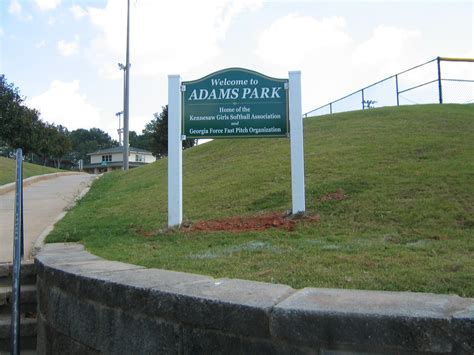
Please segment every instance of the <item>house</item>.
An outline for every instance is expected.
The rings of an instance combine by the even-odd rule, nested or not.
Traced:
[[[88,154],[90,157],[90,164],[85,164],[82,169],[86,172],[97,174],[104,172],[120,169],[123,167],[123,146],[120,146],[111,148],[104,149]],[[129,147],[129,168],[133,168],[157,161],[151,152],[139,148]]]

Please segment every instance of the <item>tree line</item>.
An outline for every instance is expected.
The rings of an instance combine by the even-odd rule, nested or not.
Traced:
[[[25,105],[25,98],[21,96],[19,89],[12,83],[8,82],[4,75],[0,75],[0,156],[7,156],[18,148],[22,148],[25,157],[29,162],[60,168],[75,168],[81,158],[85,164],[89,161],[87,154],[99,150],[118,146],[118,142],[110,137],[107,133],[98,128],[69,130],[65,126],[52,124],[44,121],[40,118],[40,112]],[[158,158],[167,156],[168,109],[165,105],[160,113],[155,113],[152,120],[146,125],[141,134],[131,131],[129,133],[129,142],[131,147],[138,148],[150,151]],[[196,140],[189,139],[183,142],[183,149],[196,145]]]

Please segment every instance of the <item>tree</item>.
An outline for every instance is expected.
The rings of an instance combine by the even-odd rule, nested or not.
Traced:
[[[41,139],[39,143],[36,151],[42,158],[43,165],[46,166],[49,160],[51,153],[51,144],[53,140],[54,130],[54,129],[51,124],[45,123],[42,128],[41,131]]]
[[[144,131],[143,129],[143,134],[139,135],[134,131],[130,131],[129,134],[129,142],[131,147],[133,147],[142,149],[147,150],[151,150],[151,142],[152,136],[149,134],[144,132],[145,130]]]
[[[144,135],[149,134],[151,137],[150,151],[158,158],[160,158],[168,155],[168,105],[162,107],[162,113],[154,113],[154,119],[148,123],[143,131]],[[183,149],[192,147],[197,144],[197,139],[187,139],[183,141]]]
[[[59,126],[54,127],[54,131],[52,135],[51,153],[51,157],[55,162],[56,168],[60,169],[61,165],[61,161],[65,158],[67,154],[71,152],[72,145],[67,128],[66,128],[61,125],[57,125]]]
[[[17,148],[22,148],[24,156],[29,154],[37,148],[41,137],[34,132],[38,129],[41,129],[42,123],[39,119],[39,115],[38,111],[29,108],[25,106],[20,106],[17,112],[17,116],[9,120],[8,124],[6,125],[8,132],[5,140],[10,147],[14,149]]]
[[[2,127],[0,134],[3,139],[7,139],[6,138],[10,132],[10,122],[14,119],[19,116],[19,112],[23,99],[20,95],[19,90],[13,83],[8,83],[4,75],[0,75],[0,127]]]
[[[24,98],[22,98],[17,87],[12,83],[8,83],[4,75],[0,75],[0,140],[4,147],[13,149],[18,148],[22,148],[25,155],[27,155],[34,150],[38,143],[38,137],[34,133],[37,128],[42,125],[39,119],[39,111],[31,109],[23,105]]]
[[[114,140],[105,132],[97,128],[92,128],[88,130],[84,129],[78,129],[73,131],[69,133],[69,139],[70,137],[72,147],[71,160],[76,161],[82,159],[85,163],[88,158],[87,154],[99,150],[113,147],[118,146],[118,143]]]

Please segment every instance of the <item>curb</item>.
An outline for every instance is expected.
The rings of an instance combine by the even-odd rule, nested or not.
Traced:
[[[77,172],[61,172],[59,173],[54,173],[34,176],[23,180],[23,187],[25,187],[37,182],[41,181],[55,178],[59,176],[66,175],[70,175],[83,174],[85,173]],[[10,183],[0,186],[0,195],[2,195],[15,190],[15,182],[11,183]]]

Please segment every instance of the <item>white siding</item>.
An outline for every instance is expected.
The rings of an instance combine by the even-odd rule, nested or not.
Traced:
[[[111,162],[122,162],[123,160],[123,153],[112,153],[114,154],[107,153],[109,154],[105,153],[103,154],[91,155],[91,164],[95,164],[103,162],[102,161],[102,157],[107,155],[111,155]]]
[[[156,159],[153,155],[149,154],[145,154],[145,162],[148,163],[152,163],[156,161]]]
[[[123,160],[123,153],[116,153],[112,154],[112,162],[122,162]]]
[[[103,162],[102,161],[102,156],[100,155],[91,155],[91,164],[95,164]]]
[[[153,155],[141,152],[136,152],[132,151],[130,155],[130,161],[137,162],[151,163],[156,161],[156,159]],[[139,156],[139,160],[137,160],[137,156]]]
[[[122,162],[123,160],[123,153],[118,153],[108,154],[104,153],[104,154],[100,153],[102,154],[97,154],[91,155],[91,164],[97,164],[102,162],[102,156],[107,155],[111,155],[112,157],[111,162]],[[138,152],[131,151],[129,155],[129,161],[132,162],[137,162],[136,158],[137,154],[145,159],[141,161],[143,162],[148,163],[156,162],[156,158],[151,154],[144,153],[142,152],[138,153]]]

